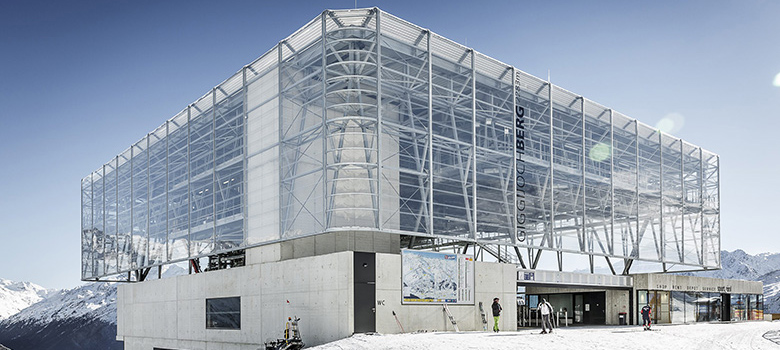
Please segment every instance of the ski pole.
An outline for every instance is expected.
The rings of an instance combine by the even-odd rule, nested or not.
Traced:
[[[401,330],[402,333],[406,333],[405,332],[395,312],[393,310],[392,313],[397,323],[397,324]]]

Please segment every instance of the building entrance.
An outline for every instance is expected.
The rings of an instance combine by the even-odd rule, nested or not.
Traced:
[[[361,333],[376,332],[375,298],[376,290],[376,259],[374,253],[354,252],[354,333]]]
[[[606,324],[606,292],[583,292],[581,293],[532,294],[527,294],[527,304],[524,311],[518,312],[518,316],[526,314],[530,316],[528,320],[519,320],[518,324],[523,325],[527,324],[532,326],[537,324],[538,312],[537,306],[542,299],[546,299],[552,305],[555,312],[554,318],[558,320],[561,326],[567,324],[572,325],[602,325]]]

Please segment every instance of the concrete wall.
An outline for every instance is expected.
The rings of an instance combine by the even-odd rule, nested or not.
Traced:
[[[125,349],[150,350],[154,347],[195,350],[218,349],[255,350],[268,339],[280,339],[287,316],[301,316],[300,328],[306,344],[316,345],[346,337],[352,334],[353,282],[352,272],[353,256],[350,251],[283,261],[269,261],[280,255],[279,244],[263,247],[264,254],[255,253],[249,256],[248,266],[119,286],[118,313],[117,339],[125,341]],[[205,327],[205,298],[241,296],[241,330],[212,330]]]
[[[218,349],[255,350],[267,340],[281,338],[286,316],[301,316],[300,328],[305,342],[310,346],[348,337],[354,330],[354,302],[353,251],[346,251],[322,255],[284,259],[284,243],[278,243],[247,250],[247,266],[124,285],[119,287],[117,338],[125,342],[125,350],[150,350],[154,347],[195,350]],[[421,330],[450,331],[454,330],[440,305],[402,305],[401,255],[397,254],[376,253],[376,330],[380,333],[401,333],[391,312],[395,311],[406,332]],[[461,331],[482,331],[482,321],[477,302],[483,301],[489,330],[493,324],[490,306],[494,297],[499,297],[504,308],[500,322],[500,330],[515,330],[517,317],[515,308],[516,268],[510,264],[475,262],[475,305],[450,305],[450,309]],[[205,298],[241,296],[241,330],[212,330],[205,327]],[[339,239],[361,236],[357,233],[342,233],[333,237]]]
[[[347,251],[372,252],[400,254],[400,235],[373,231],[337,231],[310,236],[282,242],[280,244],[281,252],[280,259],[284,260]]]
[[[629,309],[630,308],[629,301],[629,296],[632,291],[626,290],[607,290],[605,302],[606,302],[606,325],[619,325],[619,313],[626,313],[626,322],[628,325],[630,316]]]
[[[400,322],[406,332],[423,330],[430,331],[453,331],[454,329],[444,312],[442,304],[430,305],[402,305],[402,283],[401,256],[396,254],[377,254],[377,275],[376,296],[377,300],[376,329],[378,333],[400,333],[401,331],[392,314],[393,310],[397,314]],[[500,320],[500,329],[513,331],[517,329],[516,290],[516,266],[509,264],[475,262],[475,305],[447,305],[455,319],[460,331],[482,331],[483,329],[478,303],[482,301],[488,323],[488,330],[492,330],[493,321],[490,307],[494,297],[499,297],[503,310]]]

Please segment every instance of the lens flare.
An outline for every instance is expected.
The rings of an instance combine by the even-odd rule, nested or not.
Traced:
[[[685,118],[682,114],[674,112],[666,115],[656,123],[655,127],[659,130],[666,133],[674,133],[681,130],[683,127],[685,122]]]
[[[603,143],[599,143],[594,145],[589,152],[589,158],[594,161],[599,162],[609,159],[611,152],[611,147],[608,145]]]
[[[780,73],[778,73],[775,77],[773,83],[774,86],[779,87],[780,87]]]

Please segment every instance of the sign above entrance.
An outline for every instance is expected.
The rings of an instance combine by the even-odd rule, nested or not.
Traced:
[[[549,284],[559,286],[583,286],[606,287],[613,287],[624,288],[633,286],[633,278],[629,276],[606,275],[596,274],[580,273],[553,271],[533,270],[519,269],[517,271],[517,282],[521,285],[542,285]]]

